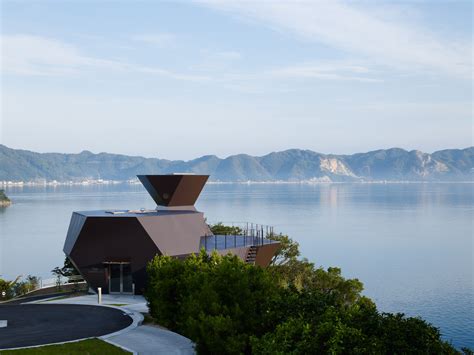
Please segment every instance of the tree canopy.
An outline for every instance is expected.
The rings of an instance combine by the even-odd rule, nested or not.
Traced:
[[[203,250],[197,255],[192,255],[184,260],[163,256],[156,256],[147,266],[148,284],[145,295],[149,303],[151,316],[160,324],[193,340],[199,354],[312,354],[316,353],[347,354],[439,354],[455,354],[460,353],[448,343],[442,340],[439,330],[420,318],[407,317],[402,314],[380,313],[372,301],[361,294],[364,285],[357,279],[344,279],[339,268],[318,268],[306,260],[299,260],[297,246],[290,238],[281,236],[286,240],[277,262],[267,268],[246,264],[234,255],[220,256],[216,253],[209,255]]]

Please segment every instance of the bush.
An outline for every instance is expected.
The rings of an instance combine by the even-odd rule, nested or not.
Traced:
[[[0,299],[1,301],[9,299],[13,297],[14,296],[13,285],[14,283],[10,282],[12,281],[8,281],[1,279],[0,280]]]
[[[193,255],[182,261],[165,256],[157,256],[148,264],[148,287],[146,291],[146,297],[149,303],[151,316],[160,324],[194,340],[198,353],[239,353],[249,350],[250,335],[263,333],[262,315],[268,312],[269,301],[278,289],[270,274],[263,269],[246,264],[235,256],[220,256],[215,253],[210,256],[203,251],[198,255]]]
[[[32,291],[38,288],[39,282],[39,281],[38,277],[30,275],[28,275],[24,280],[20,281],[18,281],[12,285],[13,292],[16,296],[20,296]]]
[[[454,354],[458,353],[452,346],[441,339],[439,330],[420,318],[408,318],[401,314],[379,313],[371,300],[361,295],[363,284],[356,279],[344,279],[339,268],[319,269],[306,260],[296,260],[298,253],[294,250],[290,253],[281,253],[280,262],[266,268],[246,264],[235,256],[208,255],[204,250],[181,261],[167,256],[156,256],[147,267],[148,283],[145,295],[149,303],[151,316],[160,324],[195,341],[197,353],[203,354],[310,354],[314,353],[349,354],[388,354],[431,353]],[[286,245],[293,245],[290,239]]]
[[[213,225],[210,225],[209,227],[211,231],[214,235],[239,235],[242,233],[242,229],[240,227],[234,226],[229,226],[225,225],[221,222],[220,222]]]

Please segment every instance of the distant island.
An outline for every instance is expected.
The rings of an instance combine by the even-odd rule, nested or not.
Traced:
[[[7,197],[4,191],[5,190],[0,190],[0,207],[5,207],[10,205],[11,204],[11,200]]]
[[[474,181],[474,146],[463,149],[446,149],[429,154],[417,150],[409,151],[398,148],[386,149],[348,155],[323,154],[308,150],[294,149],[270,153],[263,156],[253,156],[242,154],[221,158],[214,155],[209,155],[188,161],[151,158],[84,151],[78,154],[44,153],[15,149],[0,145],[0,184],[5,185],[19,183],[81,183],[81,181],[110,182],[134,181],[137,174],[163,174],[175,172],[186,172],[200,174],[211,174],[210,181],[217,182],[269,182],[276,183],[307,182],[311,183],[324,182],[399,182]]]

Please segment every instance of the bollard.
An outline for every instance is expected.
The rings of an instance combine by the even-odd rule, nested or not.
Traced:
[[[132,294],[134,297],[135,293],[135,285],[136,284],[132,283]]]
[[[98,287],[98,304],[101,304],[102,302],[102,288],[100,287]]]

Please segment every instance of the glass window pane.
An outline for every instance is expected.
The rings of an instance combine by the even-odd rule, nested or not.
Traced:
[[[120,292],[120,264],[110,264],[110,292]]]
[[[132,278],[131,265],[129,264],[122,264],[122,272],[123,288],[123,292],[126,293],[131,293],[132,291],[132,282],[133,284]]]

